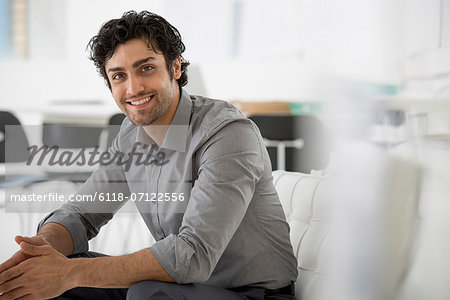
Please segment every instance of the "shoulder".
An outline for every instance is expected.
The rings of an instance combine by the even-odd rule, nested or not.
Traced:
[[[191,125],[194,131],[199,131],[203,137],[210,137],[223,129],[240,127],[245,128],[253,128],[253,122],[246,117],[235,107],[226,101],[197,96],[190,96],[193,104],[193,111]],[[231,126],[226,126],[232,123],[235,124]]]
[[[224,148],[223,151],[241,152],[252,151],[259,153],[263,153],[264,143],[259,130],[253,121],[244,116],[237,108],[225,101],[196,96],[190,96],[193,103],[193,111],[191,123],[192,131],[192,139],[193,143],[197,149],[202,149],[202,152],[214,148],[214,152],[225,154],[217,150],[215,146],[211,147],[213,145]]]

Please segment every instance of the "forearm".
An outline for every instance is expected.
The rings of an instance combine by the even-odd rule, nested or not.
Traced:
[[[70,269],[72,274],[73,286],[108,288],[129,288],[133,283],[145,280],[154,280],[172,282],[174,281],[163,268],[149,249],[140,250],[142,251],[127,255],[112,257],[84,258],[75,258],[70,260]]]
[[[70,232],[63,226],[57,223],[47,223],[40,229],[37,235],[43,238],[48,242],[49,242],[52,247],[57,250],[64,255],[67,256],[73,253],[74,249],[74,244]]]

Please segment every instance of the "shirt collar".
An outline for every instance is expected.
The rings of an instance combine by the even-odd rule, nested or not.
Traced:
[[[180,100],[175,114],[162,145],[161,144],[161,148],[169,149],[182,152],[186,151],[189,128],[191,116],[192,105],[193,105],[189,95],[184,89],[180,88]]]

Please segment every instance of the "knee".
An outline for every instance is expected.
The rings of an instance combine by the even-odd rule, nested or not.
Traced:
[[[143,282],[138,282],[132,285],[128,290],[126,300],[145,300],[149,299],[153,300],[166,299],[174,299],[170,296],[174,296],[170,292],[170,283],[168,283],[157,281],[141,281]]]

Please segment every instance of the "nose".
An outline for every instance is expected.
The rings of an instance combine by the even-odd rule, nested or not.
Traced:
[[[133,96],[137,95],[145,90],[145,87],[143,83],[141,78],[138,77],[140,76],[131,75],[128,77],[127,84],[127,94],[128,92],[129,96]]]

